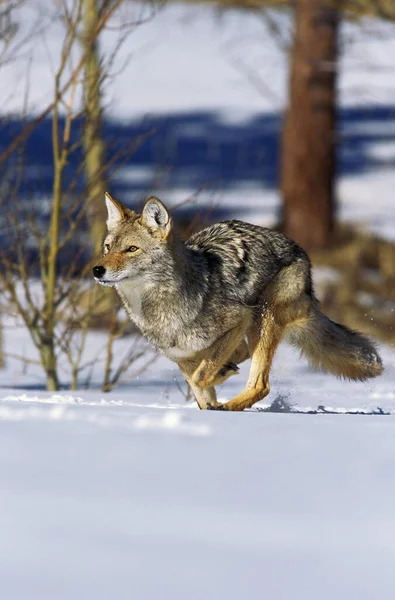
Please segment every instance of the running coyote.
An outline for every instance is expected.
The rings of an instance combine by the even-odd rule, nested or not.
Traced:
[[[165,355],[178,364],[201,409],[240,411],[250,407],[269,393],[269,373],[275,351],[280,341],[285,337],[300,349],[313,367],[327,371],[337,376],[361,381],[379,375],[383,369],[381,360],[373,344],[364,336],[332,321],[321,312],[313,290],[310,261],[302,248],[280,233],[237,220],[216,223],[195,234],[186,242],[181,241],[174,232],[170,215],[161,201],[154,197],[148,198],[140,216],[106,193],[108,235],[105,240],[103,257],[93,269],[94,279],[101,284],[115,287],[130,318],[145,336]],[[251,357],[250,372],[246,389],[225,404],[219,403],[216,398],[215,386],[238,372],[238,364]]]

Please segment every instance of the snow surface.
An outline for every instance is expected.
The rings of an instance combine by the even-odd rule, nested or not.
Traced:
[[[395,459],[395,350],[389,347],[381,348],[387,369],[383,377],[365,384],[341,382],[328,375],[312,373],[288,345],[282,345],[276,357],[271,380],[272,396],[258,406],[265,408],[272,402],[306,412],[321,405],[340,413],[355,410],[374,411],[379,407],[390,416],[273,413],[256,410],[238,414],[199,411],[193,402],[186,402],[181,391],[186,389],[175,366],[163,357],[137,380],[106,395],[98,391],[61,392],[54,394],[42,391],[43,379],[35,364],[23,368],[18,361],[9,359],[0,390],[0,578],[3,598],[7,600],[109,598],[236,599],[247,592],[250,598],[316,600],[394,598],[395,515],[393,466]],[[6,345],[33,357],[33,351],[21,330],[6,328]],[[249,365],[243,365],[240,374],[220,388],[221,399],[229,398],[243,386]],[[95,334],[89,341],[88,355],[95,353],[105,334]],[[102,371],[99,360],[92,378],[98,381]]]
[[[202,412],[184,399],[185,385],[175,366],[162,357],[142,376],[105,395],[99,391],[103,365],[100,353],[106,342],[104,334],[90,334],[86,357],[98,357],[92,374],[93,390],[47,394],[38,366],[9,358],[0,380],[0,586],[3,600],[104,599],[171,600],[262,598],[270,600],[389,600],[395,597],[395,519],[395,349],[387,346],[380,347],[386,367],[384,376],[364,384],[344,382],[311,371],[290,347],[283,345],[276,356],[271,379],[272,394],[256,409],[240,414]],[[147,113],[159,115],[208,110],[216,118],[198,123],[180,121],[176,135],[203,139],[215,157],[217,134],[229,139],[246,134],[247,150],[256,137],[276,129],[286,93],[286,61],[281,45],[288,40],[289,18],[273,13],[285,40],[269,37],[267,22],[236,10],[219,17],[212,7],[165,6],[158,15],[134,33],[114,67],[114,73],[126,62],[122,77],[112,79],[106,89],[106,112],[113,121],[138,121]],[[395,239],[394,183],[394,123],[375,110],[393,105],[394,27],[364,20],[362,31],[354,23],[344,27],[340,101],[347,114],[340,131],[342,168],[338,186],[341,218],[359,221],[380,233]],[[30,68],[29,113],[35,113],[51,96],[51,72],[60,46],[57,25],[43,18],[47,2],[31,0],[20,13],[24,28],[32,28],[38,15],[45,34],[17,62],[2,68],[2,114],[17,113],[23,105],[25,75]],[[272,182],[239,178],[226,188],[219,185],[198,194],[199,206],[223,206],[241,218],[261,224],[274,223],[280,199]],[[154,191],[155,164],[129,164],[118,176],[118,184]],[[35,360],[32,343],[12,319],[5,321],[5,350]],[[158,192],[173,204],[195,193],[191,169],[177,185],[162,185]],[[243,365],[240,374],[220,388],[220,397],[227,400],[242,389],[249,365]],[[294,414],[315,411],[321,406],[337,414]],[[249,78],[239,64],[246,65],[262,82]],[[104,43],[109,48],[116,34],[108,31]],[[131,340],[119,340],[120,355]],[[270,407],[294,412],[263,412]],[[66,384],[69,376],[64,368],[61,379]],[[265,157],[270,163],[271,145]]]
[[[46,409],[47,418],[30,420],[27,406],[25,418],[1,423],[1,454],[0,571],[3,597],[7,600],[65,598],[216,599],[241,597],[283,599],[348,598],[389,600],[394,597],[395,512],[393,467],[395,456],[393,417],[333,417],[247,414],[239,415],[210,414],[179,408],[174,418],[165,407],[144,408],[144,421],[135,407],[121,411],[102,408],[96,422],[88,418],[88,408],[80,406],[73,421],[54,416],[54,409]]]

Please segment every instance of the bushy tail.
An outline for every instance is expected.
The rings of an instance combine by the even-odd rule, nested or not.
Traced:
[[[366,337],[344,326],[332,321],[321,312],[317,304],[313,308],[308,319],[293,326],[289,333],[289,341],[300,349],[302,354],[306,356],[311,366],[316,369],[327,371],[339,377],[362,381],[380,375],[383,370],[382,361],[373,343]]]

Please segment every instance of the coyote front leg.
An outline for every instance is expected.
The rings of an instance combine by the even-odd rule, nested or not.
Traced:
[[[215,388],[211,387],[203,389],[195,385],[192,380],[192,376],[199,361],[188,360],[178,361],[178,365],[185,379],[189,385],[193,393],[197,403],[200,409],[216,409],[222,405],[217,401]]]
[[[237,364],[232,364],[233,356],[238,357],[238,350],[240,347],[244,350],[243,341],[248,325],[243,322],[237,326],[224,334],[205,351],[205,356],[195,370],[192,376],[192,382],[199,388],[208,388],[220,384],[232,375],[238,372]]]

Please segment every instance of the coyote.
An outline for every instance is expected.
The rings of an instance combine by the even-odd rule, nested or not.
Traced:
[[[173,230],[172,220],[164,204],[154,196],[147,199],[141,214],[137,214],[106,193],[108,236],[104,239],[103,257],[93,269],[93,276],[99,284],[115,287],[130,318],[144,335],[165,355],[176,362],[192,390],[200,409],[243,411],[269,394],[269,374],[274,353],[280,341],[285,337],[300,349],[314,368],[330,372],[339,377],[362,381],[379,375],[383,369],[381,360],[373,344],[364,336],[332,321],[321,312],[313,290],[310,261],[304,250],[294,242],[278,232],[237,220],[219,222],[200,231],[183,243]],[[215,386],[238,372],[238,364],[251,357],[251,365],[246,389],[223,405],[216,400]]]

